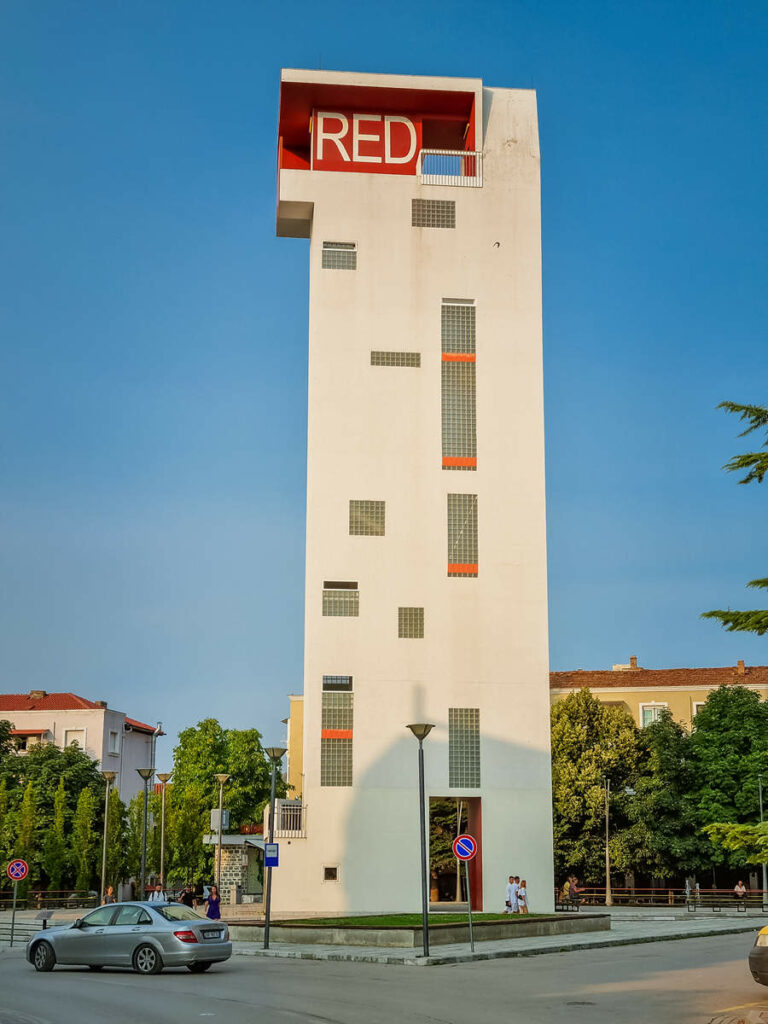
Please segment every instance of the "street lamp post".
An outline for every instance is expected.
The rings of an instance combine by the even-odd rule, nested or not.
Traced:
[[[286,748],[278,747],[263,748],[272,764],[269,827],[269,843],[274,843],[274,825],[277,770],[283,756],[286,752]],[[266,868],[267,873],[265,900],[265,912],[264,949],[269,949],[271,906],[272,880],[272,865]]]
[[[165,875],[164,871],[165,857],[165,823],[166,801],[166,786],[172,775],[169,771],[162,773],[158,773],[157,777],[161,784],[161,791],[162,795],[161,802],[161,835],[160,858],[160,881],[165,889]]]
[[[144,783],[144,795],[143,818],[141,867],[140,894],[140,900],[146,899],[146,864],[147,842],[148,810],[148,784],[154,773],[154,769],[150,767],[136,769]]]
[[[100,895],[100,903],[104,904],[106,881],[106,870],[107,854],[108,832],[110,790],[113,782],[117,775],[117,771],[103,771],[102,774],[106,782],[105,799],[104,820],[102,860]]]
[[[762,902],[765,907],[767,900],[766,890],[768,889],[767,878],[766,862],[762,862]],[[759,798],[760,821],[762,825],[764,819],[763,810],[763,784],[762,786],[763,773],[758,773]]]
[[[609,832],[610,786],[610,778],[605,775],[603,780],[605,792],[605,871],[606,875],[605,902],[606,906],[613,906],[611,887],[610,868]]]
[[[216,883],[218,898],[221,899],[221,885],[220,881],[221,873],[222,848],[223,802],[223,786],[228,780],[230,776],[224,773],[217,773],[214,777],[219,785],[218,835],[217,852]]]
[[[426,831],[426,817],[423,742],[434,727],[434,724],[416,723],[407,726],[418,741],[419,745],[418,759],[419,779],[420,834],[421,860],[422,921],[423,941],[423,954],[425,958],[429,956],[428,887]]]

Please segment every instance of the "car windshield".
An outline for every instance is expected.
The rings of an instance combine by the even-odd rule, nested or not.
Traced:
[[[205,920],[204,917],[185,905],[175,904],[154,906],[153,909],[167,920],[172,921],[199,920]]]

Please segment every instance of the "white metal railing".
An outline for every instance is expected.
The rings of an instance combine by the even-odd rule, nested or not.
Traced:
[[[421,149],[417,163],[417,171],[421,184],[458,186],[481,187],[483,183],[482,168],[482,151],[472,151]]]
[[[306,836],[306,808],[301,801],[277,800],[275,808],[275,828],[274,833],[276,837],[291,837],[300,838]]]

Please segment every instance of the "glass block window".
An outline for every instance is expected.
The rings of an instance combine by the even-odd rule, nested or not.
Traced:
[[[380,500],[353,500],[349,502],[349,535],[384,536],[385,532],[385,502]]]
[[[320,782],[321,786],[352,786],[352,739],[329,739],[321,738],[321,763]]]
[[[359,616],[359,593],[357,582],[345,582],[329,581],[324,584],[322,603],[322,615],[327,616]]]
[[[443,470],[476,470],[477,463],[476,416],[476,375],[474,362],[444,361],[442,363],[441,386],[442,414],[442,442]]]
[[[455,217],[455,201],[412,199],[412,226],[417,227],[442,228],[455,228],[456,224]]]
[[[357,270],[357,243],[333,242],[323,242],[322,257],[322,269]]]
[[[351,691],[353,687],[353,677],[349,676],[327,675],[323,675],[323,691]]]
[[[478,573],[478,527],[477,494],[447,494],[447,533],[448,577],[476,577]]]
[[[413,367],[417,368],[421,366],[421,354],[417,352],[385,351],[371,351],[371,365],[378,366]]]
[[[353,693],[349,692],[322,692],[321,771],[321,786],[352,786]]]
[[[441,330],[442,352],[456,354],[474,354],[476,339],[476,311],[474,303],[470,300],[461,300],[443,299],[441,313]]]
[[[449,708],[449,787],[474,788],[481,785],[480,753],[479,708]]]
[[[424,607],[398,607],[398,638],[424,638]]]

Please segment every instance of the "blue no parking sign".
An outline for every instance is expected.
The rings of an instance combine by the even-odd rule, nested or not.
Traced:
[[[452,846],[453,852],[456,858],[461,861],[468,861],[474,858],[477,853],[477,842],[472,835],[464,834],[457,837],[453,842]]]
[[[15,882],[23,880],[28,874],[28,863],[22,859],[15,859],[8,864],[7,871],[8,877]]]

